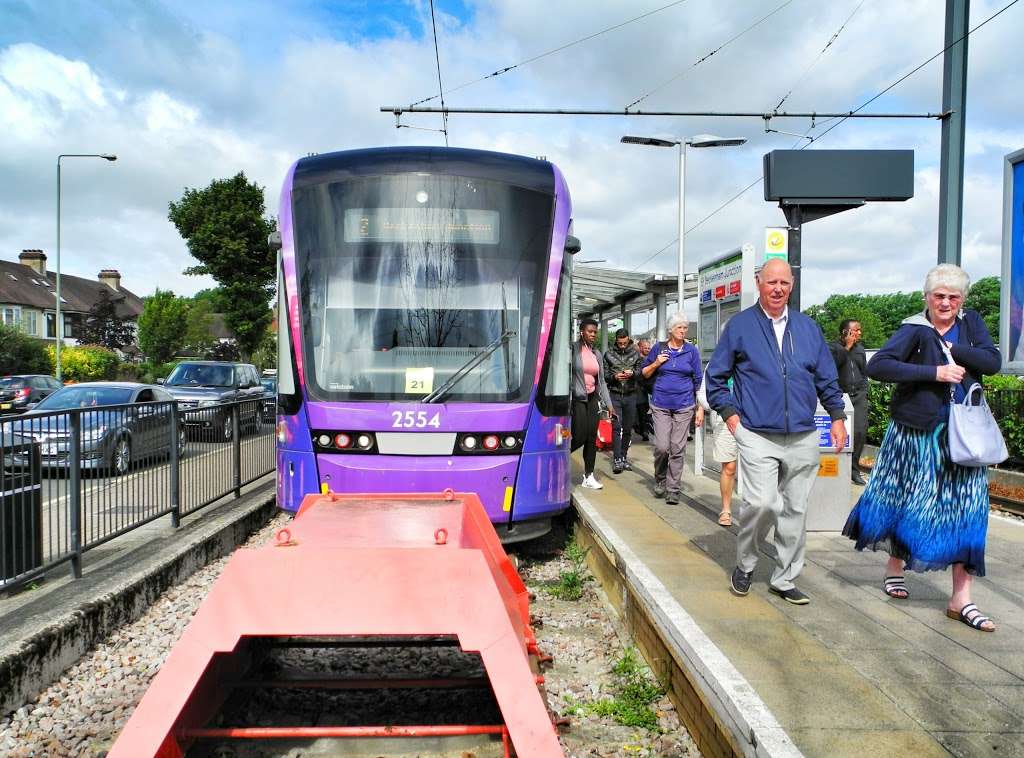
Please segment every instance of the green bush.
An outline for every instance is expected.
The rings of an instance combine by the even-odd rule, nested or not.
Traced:
[[[1024,382],[1019,377],[1006,375],[996,375],[983,378],[987,401],[1003,433],[1010,456],[1014,458],[1024,459]],[[880,445],[890,420],[889,406],[895,385],[871,381],[868,389],[869,413],[869,424],[866,437],[868,444]]]
[[[866,434],[866,441],[871,444],[880,445],[890,420],[889,406],[894,388],[893,384],[870,381],[868,388],[868,426]]]
[[[29,336],[15,326],[0,324],[0,375],[17,374],[48,374],[52,372],[52,365],[46,349],[45,343]]]
[[[93,345],[75,346],[64,346],[61,350],[62,377],[65,381],[84,382],[111,380],[116,376],[120,362],[117,354],[113,351],[101,346]],[[55,367],[55,346],[48,346],[47,350]]]

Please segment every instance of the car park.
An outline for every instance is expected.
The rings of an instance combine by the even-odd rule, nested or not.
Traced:
[[[264,415],[264,392],[256,369],[252,364],[208,361],[187,361],[178,364],[162,383],[165,390],[177,400],[186,428],[198,432],[206,432],[223,441],[232,441],[234,433],[232,401],[260,401],[238,403],[239,429],[247,427],[257,431],[262,427]]]
[[[0,414],[21,413],[32,408],[39,402],[54,392],[62,388],[63,384],[50,375],[12,375],[0,377]]]
[[[43,468],[69,468],[72,445],[71,432],[73,428],[72,411],[79,410],[77,421],[80,432],[80,464],[83,469],[107,471],[112,475],[126,474],[137,462],[145,462],[170,453],[172,441],[176,439],[180,455],[184,449],[184,429],[180,427],[177,434],[172,433],[174,399],[161,388],[150,385],[124,382],[93,382],[67,386],[50,395],[24,416],[7,422],[5,430],[22,437],[31,437],[40,447],[40,458]]]

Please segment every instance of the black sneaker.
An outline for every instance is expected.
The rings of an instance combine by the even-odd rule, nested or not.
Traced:
[[[631,465],[627,459],[623,458],[621,461],[622,470],[627,471],[634,471]]]
[[[616,475],[620,474],[623,470],[622,462],[621,459],[614,459],[612,469],[612,474]]]
[[[851,475],[851,480],[853,484],[860,486],[865,486],[867,483],[859,471],[854,471]]]
[[[666,489],[664,483],[656,483],[654,487],[653,493],[655,498],[664,498],[666,494]]]
[[[732,573],[730,583],[732,592],[739,596],[746,596],[750,588],[752,572],[745,572],[738,565]]]
[[[793,605],[806,605],[810,603],[810,598],[795,587],[785,590],[781,590],[775,587],[769,586],[769,591],[777,595]]]
[[[669,491],[666,495],[665,500],[666,504],[675,505],[679,504],[679,493],[676,491]]]

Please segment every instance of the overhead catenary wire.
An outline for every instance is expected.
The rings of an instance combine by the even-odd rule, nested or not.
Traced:
[[[434,6],[434,0],[430,0],[430,7],[437,72],[439,88],[439,95],[442,108],[445,109],[444,96],[444,92],[441,75],[438,44]],[[446,148],[449,145],[447,119],[447,112],[443,110],[442,115],[442,129],[444,136]]]
[[[462,83],[448,91],[448,95],[488,79],[497,77],[520,67],[565,50],[654,15],[663,11],[685,3],[688,0],[675,0],[666,5],[656,8],[570,42],[559,45],[559,46],[513,64],[501,68],[478,78]],[[412,107],[441,98],[443,103],[442,93],[440,92],[413,102],[409,107]]]
[[[817,64],[827,51],[838,38],[853,17],[863,5],[865,0],[860,1],[834,34],[830,38],[825,45],[814,59],[803,71],[796,79],[791,87],[773,109],[773,111],[778,111],[796,88],[800,85],[812,68]]]
[[[920,70],[925,66],[968,37],[1014,5],[1021,0],[1013,0],[972,28],[959,38],[899,78],[856,108],[852,110],[848,116],[839,116],[837,122],[799,149],[805,149],[815,142],[819,141],[829,133],[850,118],[859,115],[858,111],[870,104]],[[689,234],[743,195],[763,180],[763,174],[757,178],[684,232],[684,235]],[[635,270],[645,265],[676,243],[678,239],[674,240],[640,264]],[[809,134],[814,129],[813,125],[804,138],[810,139]]]
[[[711,51],[700,58],[688,68],[665,81],[624,107],[627,111],[670,84],[676,81],[741,37],[792,3],[794,0],[785,0],[782,4]]]
[[[956,45],[968,38],[974,32],[981,28],[1019,2],[1021,0],[1013,0],[966,32],[957,39],[929,58],[902,76],[882,90],[852,110],[849,116],[842,117],[815,139],[819,140],[831,131],[894,88]]]

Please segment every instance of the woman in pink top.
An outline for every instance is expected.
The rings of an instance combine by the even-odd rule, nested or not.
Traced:
[[[596,460],[596,439],[600,405],[605,409],[611,409],[612,405],[602,369],[604,358],[595,345],[599,324],[591,318],[580,321],[580,339],[573,344],[572,451],[582,447],[585,473],[581,486],[592,489],[603,489],[594,475]]]

